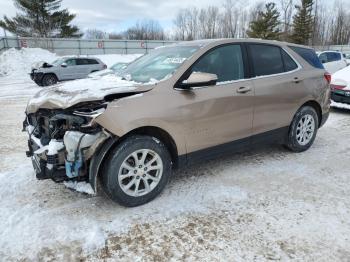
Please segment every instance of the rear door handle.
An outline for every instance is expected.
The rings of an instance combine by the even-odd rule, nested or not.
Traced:
[[[303,80],[300,80],[298,77],[294,77],[293,82],[295,83],[299,83]]]
[[[239,87],[236,92],[238,93],[242,93],[243,94],[251,91],[252,90],[251,87]]]

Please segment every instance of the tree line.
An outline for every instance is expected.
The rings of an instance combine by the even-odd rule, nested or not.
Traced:
[[[350,44],[350,10],[346,9],[345,0],[337,0],[332,7],[326,0],[279,0],[259,2],[250,7],[245,6],[244,0],[224,0],[219,6],[211,5],[203,8],[191,7],[182,9],[178,11],[173,21],[173,26],[171,30],[165,31],[157,20],[139,20],[134,25],[122,32],[108,33],[98,29],[92,28],[82,32],[75,26],[71,24],[75,16],[66,9],[61,9],[61,0],[14,0],[15,6],[21,11],[13,18],[4,17],[0,22],[0,27],[17,35],[22,36],[45,37],[83,37],[89,39],[101,39],[105,38],[114,39],[143,40],[188,40],[218,38],[243,38],[247,37],[287,41],[307,45],[313,45]]]

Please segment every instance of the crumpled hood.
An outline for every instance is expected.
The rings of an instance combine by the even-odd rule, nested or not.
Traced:
[[[34,97],[29,100],[26,111],[28,113],[35,113],[39,108],[52,109],[65,109],[82,102],[95,101],[102,100],[107,95],[132,92],[133,93],[139,93],[148,91],[154,88],[155,84],[151,82],[146,84],[137,83],[132,81],[123,80],[119,77],[115,75],[108,75],[101,77],[97,77],[71,81],[60,84],[50,87],[46,87],[33,96]]]

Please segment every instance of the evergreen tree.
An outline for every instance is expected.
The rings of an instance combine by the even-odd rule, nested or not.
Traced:
[[[270,2],[272,3],[267,3],[265,6],[265,10],[261,11],[258,11],[258,13],[256,19],[250,23],[250,28],[247,32],[248,36],[252,38],[258,38],[274,40],[279,39],[280,33],[279,28],[278,28],[280,23],[279,18],[280,14],[277,9],[275,3]]]
[[[71,21],[75,18],[75,14],[70,14],[67,9],[60,10],[61,2],[63,0],[14,0],[14,4],[20,12],[13,18],[11,19],[6,16],[0,22],[0,27],[19,36],[26,37],[80,37],[79,29],[75,26],[70,25]]]
[[[293,18],[293,33],[291,37],[291,41],[298,44],[308,45],[312,36],[313,28],[314,27],[313,8],[314,0],[301,0],[301,6],[299,5],[295,6],[297,11],[297,12]]]

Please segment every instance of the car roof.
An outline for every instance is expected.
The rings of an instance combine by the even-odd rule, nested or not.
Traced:
[[[322,51],[319,53],[340,53],[341,55],[341,52],[339,51],[332,50],[328,50],[326,51]]]
[[[274,40],[268,40],[252,38],[225,38],[223,39],[209,39],[201,40],[185,41],[176,43],[172,45],[179,46],[197,46],[201,47],[209,45],[218,45],[228,43],[246,42],[253,43],[261,43],[278,45],[285,46],[292,46],[305,48],[309,49],[313,49],[312,48],[307,46],[295,44],[293,43],[285,42]]]

